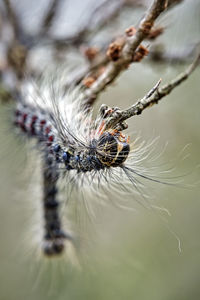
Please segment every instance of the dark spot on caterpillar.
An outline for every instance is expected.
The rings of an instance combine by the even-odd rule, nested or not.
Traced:
[[[68,171],[73,169],[70,165],[66,165],[66,170],[68,170]]]
[[[48,125],[45,129],[45,134],[48,135],[50,133],[51,129],[50,125],[49,127]]]
[[[24,113],[22,117],[22,121],[25,122],[27,118],[28,114],[26,113]]]
[[[18,117],[22,114],[21,113],[18,109],[15,111],[15,116]]]
[[[36,132],[35,131],[35,124],[38,118],[36,115],[33,115],[32,117],[30,127],[32,136],[33,134],[34,136]]]
[[[58,229],[54,231],[54,238],[68,238],[68,234],[67,236],[61,229]],[[48,233],[46,233],[44,237],[45,240],[50,240],[52,239],[52,235]]]
[[[68,169],[68,171],[72,169],[73,169],[69,164],[71,156],[72,155],[68,152],[64,152],[62,155],[62,158],[65,164],[66,168],[67,171]]]
[[[36,123],[34,122],[39,118],[35,115],[33,115],[32,118],[32,123]]]
[[[41,120],[40,123],[41,127],[42,126],[46,124],[46,120]]]
[[[96,155],[92,157],[92,161],[94,161],[94,168],[95,170],[99,170],[104,168],[104,166],[96,156]]]
[[[54,138],[53,134],[52,136],[51,134],[48,138],[49,143],[50,142],[53,142]]]
[[[63,160],[64,160],[65,164],[69,163],[70,157],[71,156],[68,152],[64,152],[62,156]]]
[[[58,153],[60,151],[61,147],[59,144],[57,144],[53,146],[53,148],[54,152]]]
[[[53,240],[49,239],[51,240],[46,240],[43,247],[43,250],[46,255],[49,256],[57,255],[62,253],[64,249],[64,240],[61,238],[57,238]]]
[[[45,208],[50,209],[54,209],[58,207],[59,206],[58,202],[54,200],[51,200],[45,203]]]
[[[40,130],[42,133],[45,123],[46,125],[46,119],[45,121],[44,119],[40,121]]]
[[[80,161],[80,157],[81,156],[77,155],[75,157],[76,162],[79,162]]]

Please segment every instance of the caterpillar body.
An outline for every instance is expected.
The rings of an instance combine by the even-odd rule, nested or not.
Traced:
[[[140,179],[149,180],[153,182],[174,185],[174,183],[160,180],[159,176],[151,175],[155,173],[155,160],[161,155],[154,150],[154,141],[146,144],[145,142],[138,144],[136,138],[133,149],[131,151],[129,136],[123,135],[123,130],[127,128],[126,123],[120,123],[108,128],[106,123],[110,116],[117,114],[118,108],[111,108],[104,105],[100,108],[96,118],[93,118],[93,111],[88,105],[81,88],[76,87],[66,92],[64,83],[66,78],[65,76],[55,76],[53,80],[45,77],[40,79],[39,83],[34,83],[30,81],[24,83],[16,107],[14,115],[14,124],[18,131],[29,138],[34,138],[38,141],[39,150],[42,155],[43,165],[43,197],[44,223],[43,252],[49,256],[61,255],[66,247],[66,241],[73,242],[73,237],[69,234],[64,232],[59,212],[59,202],[57,198],[58,189],[57,182],[61,175],[66,177],[68,181],[66,187],[70,189],[69,184],[73,183],[82,194],[82,184],[86,181],[86,186],[90,186],[92,192],[96,192],[99,197],[96,187],[91,185],[103,186],[103,193],[108,186],[109,193],[112,187],[117,192],[115,198],[123,199],[123,204],[116,205],[120,207],[126,207],[126,197],[120,197],[120,194],[131,192],[131,198],[140,203],[139,198],[143,201],[142,205],[153,210],[153,205],[149,204],[147,200],[146,186]],[[153,160],[153,167],[144,168],[143,162]],[[100,196],[106,198],[105,194]]]
[[[129,136],[123,135],[123,130],[127,128],[127,124],[123,122],[108,128],[106,122],[118,112],[119,108],[112,108],[102,105],[96,118],[93,118],[93,112],[84,97],[81,88],[74,88],[66,92],[65,85],[65,76],[58,76],[51,79],[44,77],[39,83],[25,82],[20,93],[14,114],[14,124],[17,130],[29,138],[34,138],[38,141],[39,151],[42,155],[43,165],[43,212],[44,218],[43,253],[49,257],[61,255],[69,243],[73,243],[74,237],[64,231],[59,212],[60,203],[57,198],[58,190],[57,183],[59,178],[65,176],[67,180],[67,189],[71,190],[70,184],[77,187],[77,192],[81,189],[81,196],[85,191],[82,187],[84,183],[98,196],[107,200],[107,189],[112,192],[111,187],[115,192],[115,204],[121,208],[129,208],[127,193],[131,193],[131,199],[135,199],[138,203],[149,209],[161,208],[148,202],[148,190],[146,194],[146,185],[140,179],[149,181],[177,186],[175,182],[161,181],[154,162],[161,154],[154,150],[154,144],[155,140],[149,143],[144,142],[138,143],[136,138],[134,142],[134,147],[130,146]],[[143,163],[153,161],[153,167],[146,168]],[[124,203],[118,205],[117,198]],[[178,241],[176,234],[172,232]],[[104,188],[98,190],[99,186]]]
[[[39,86],[30,83],[25,85],[21,96],[18,101],[14,116],[14,123],[18,130],[30,138],[34,138],[37,140],[43,156],[44,166],[43,176],[44,180],[44,195],[43,200],[45,229],[43,250],[45,254],[50,256],[62,253],[65,247],[65,240],[71,240],[71,236],[63,232],[59,213],[59,203],[57,199],[57,190],[56,183],[61,172],[68,173],[73,172],[86,174],[89,173],[95,175],[106,170],[118,167],[122,167],[129,155],[130,150],[129,139],[120,130],[114,129],[105,130],[105,117],[112,113],[114,109],[107,108],[100,117],[95,120],[92,119],[92,112],[88,110],[87,106],[81,96],[81,91],[76,89],[65,94],[63,94],[61,87],[57,85],[57,81],[53,81],[50,86],[43,83]]]
[[[37,112],[33,107],[28,107],[24,105],[20,105],[15,112],[15,125],[30,137],[36,137],[40,143],[45,143],[49,153],[54,154],[54,157],[57,163],[60,163],[65,165],[66,170],[70,171],[75,169],[79,172],[88,172],[101,169],[120,166],[126,159],[130,151],[129,138],[127,138],[119,131],[115,129],[105,131],[101,130],[98,137],[91,137],[95,135],[91,133],[89,143],[84,143],[80,141],[73,135],[73,144],[67,143],[68,139],[62,141],[62,145],[57,139],[58,131],[59,129],[56,124],[54,116],[41,111]],[[67,149],[65,146],[66,143]]]

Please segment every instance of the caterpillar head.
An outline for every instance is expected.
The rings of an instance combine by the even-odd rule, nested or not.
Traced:
[[[110,167],[116,167],[121,165],[127,158],[130,152],[129,137],[127,139],[120,131],[116,130],[109,130],[104,132],[103,132],[97,141],[96,149],[97,153],[97,157],[101,163],[105,166]]]

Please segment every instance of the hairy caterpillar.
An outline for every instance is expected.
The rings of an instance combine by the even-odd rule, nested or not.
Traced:
[[[136,193],[141,194],[141,182],[134,177],[137,176],[157,182],[162,182],[155,177],[150,177],[149,172],[141,167],[143,160],[150,155],[150,144],[146,147],[142,144],[131,152],[129,137],[122,133],[126,128],[126,124],[122,124],[113,128],[106,129],[106,121],[109,116],[115,113],[117,109],[104,106],[100,109],[100,113],[94,120],[92,111],[88,109],[87,102],[83,99],[81,88],[75,88],[66,92],[63,87],[62,81],[62,77],[59,78],[51,80],[42,79],[40,84],[30,82],[26,82],[22,88],[22,92],[18,100],[14,116],[14,123],[19,132],[30,138],[36,138],[43,160],[43,184],[44,188],[43,193],[44,221],[45,233],[43,239],[43,250],[46,255],[51,256],[58,255],[64,251],[66,240],[70,241],[74,239],[63,230],[59,214],[59,203],[57,199],[57,181],[60,176],[70,177],[72,182],[76,184],[80,178],[87,183],[96,182],[100,185],[102,177],[106,183],[110,181],[111,176],[114,183],[122,186],[127,179],[131,184]]]
[[[64,233],[59,216],[59,204],[56,198],[57,190],[56,183],[61,173],[67,174],[71,172],[76,180],[76,174],[85,174],[94,177],[100,173],[106,173],[110,169],[123,166],[130,152],[129,137],[126,137],[119,129],[113,129],[105,130],[105,119],[109,114],[113,113],[114,109],[108,108],[102,110],[101,115],[95,120],[92,119],[92,112],[88,108],[81,96],[81,89],[75,89],[64,94],[59,81],[54,80],[50,83],[43,81],[40,87],[33,83],[26,83],[22,89],[22,93],[18,99],[17,105],[14,116],[14,123],[20,132],[30,138],[34,137],[37,141],[43,157],[44,163],[44,169],[43,173],[44,183],[44,199],[43,203],[44,209],[45,228],[44,243],[43,250],[48,255],[52,255],[62,253],[66,239],[71,239],[70,236]]]

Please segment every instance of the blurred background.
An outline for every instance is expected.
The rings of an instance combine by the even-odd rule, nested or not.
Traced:
[[[15,104],[2,101],[0,105],[0,251],[0,300],[42,299],[132,299],[153,300],[157,299],[168,300],[200,299],[200,239],[199,235],[200,221],[199,213],[200,207],[199,185],[200,179],[199,158],[200,138],[199,132],[200,124],[199,112],[200,108],[199,98],[200,90],[199,80],[200,72],[199,66],[191,77],[156,106],[144,111],[142,115],[129,120],[128,133],[133,141],[139,133],[141,140],[152,140],[159,136],[154,152],[163,154],[155,161],[149,162],[156,165],[158,172],[162,170],[162,165],[174,166],[175,170],[168,174],[172,181],[174,176],[181,175],[184,187],[167,186],[144,181],[148,188],[151,197],[149,201],[160,207],[165,207],[167,211],[146,209],[135,201],[131,194],[127,195],[130,205],[135,211],[119,209],[111,205],[101,206],[91,204],[97,202],[93,195],[84,195],[96,211],[95,219],[90,221],[76,193],[72,193],[70,204],[61,209],[63,217],[68,217],[74,230],[79,232],[80,240],[76,257],[69,258],[63,257],[51,260],[41,257],[34,241],[38,239],[42,213],[40,205],[41,189],[40,159],[38,153],[22,138],[16,135],[12,125],[12,108]],[[200,42],[200,0],[185,0],[171,9],[156,22],[165,28],[163,34],[156,39],[154,48],[163,50],[167,59],[155,60],[146,57],[141,63],[132,65],[113,85],[106,89],[95,104],[95,110],[103,103],[124,108],[130,105],[144,95],[161,77],[164,84],[185,69],[192,59],[191,49]],[[30,50],[29,65],[35,70],[45,70],[50,62],[58,66],[66,57],[66,65],[85,69],[87,62],[81,53],[83,46],[64,48],[60,58],[55,57],[53,40],[72,36],[87,24],[88,20],[96,22],[90,18],[101,1],[91,1],[61,1],[53,26],[50,29],[50,38],[41,38],[40,46],[36,43]],[[144,6],[139,1],[137,6],[121,8],[117,16],[88,40],[86,44],[99,47],[122,32],[131,25],[137,25],[149,3],[145,1]],[[30,36],[36,36],[41,29],[42,20],[52,1],[12,0],[12,6],[19,17],[21,25]],[[1,17],[0,27],[1,31],[0,50],[1,81],[12,87],[18,81],[10,69],[5,67],[5,58],[7,47],[12,36],[6,18]],[[116,198],[117,190],[111,190],[107,198],[113,203]],[[73,206],[80,206],[77,219]],[[61,194],[64,202],[67,193],[65,188]],[[180,239],[182,252],[179,251],[178,239]],[[1,1],[0,8],[4,13],[4,5]],[[162,151],[167,142],[166,150]]]

